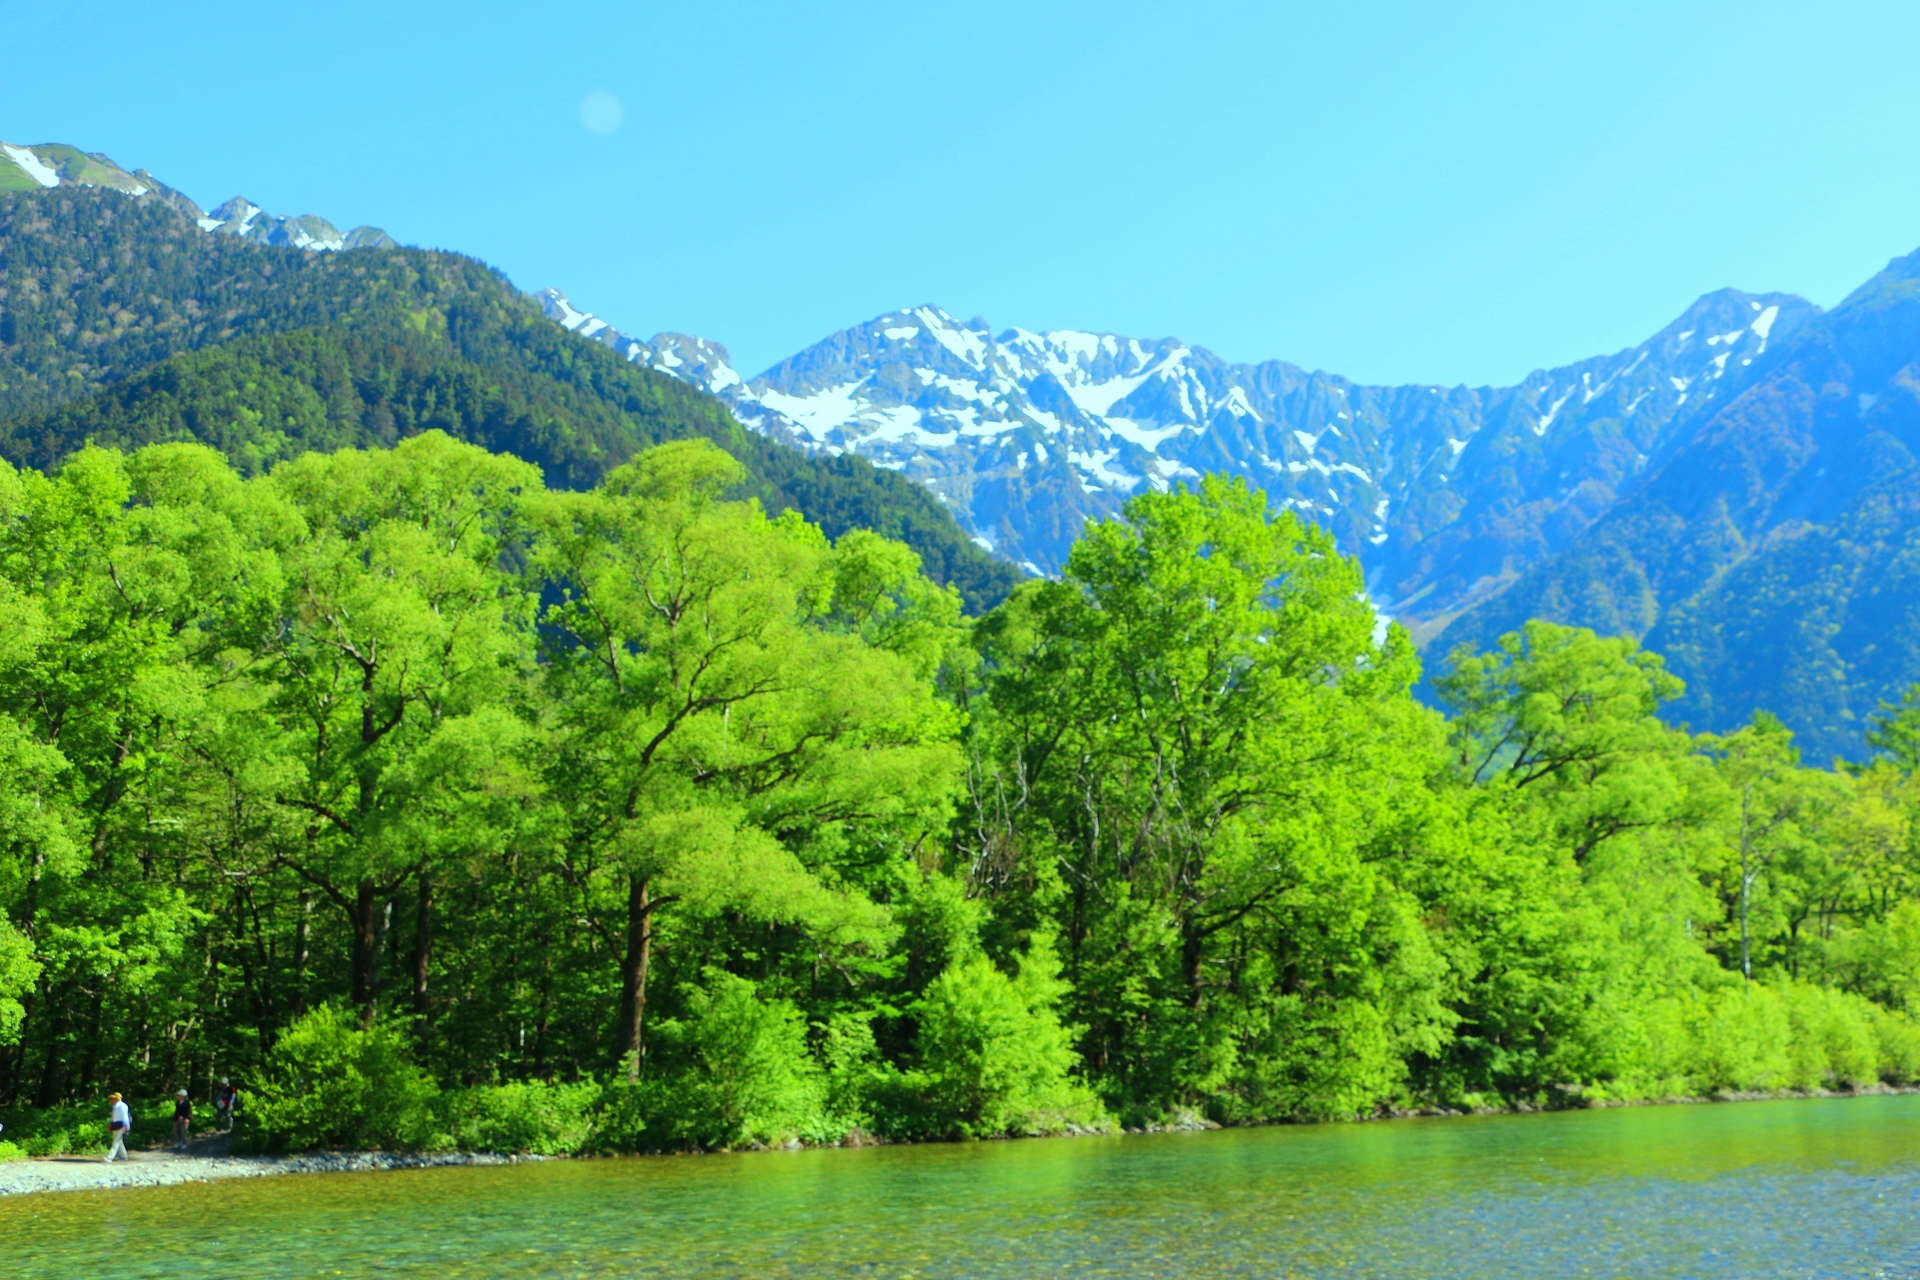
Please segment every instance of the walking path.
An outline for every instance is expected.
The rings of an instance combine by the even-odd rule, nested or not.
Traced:
[[[226,1154],[224,1136],[197,1139],[191,1152],[180,1154],[164,1148],[134,1152],[130,1160],[105,1163],[99,1155],[66,1155],[0,1163],[0,1196],[38,1192],[167,1185],[230,1178],[271,1176],[295,1173],[341,1172],[457,1165],[486,1165],[516,1162],[514,1157],[457,1153],[433,1155],[392,1154],[376,1152],[306,1154],[287,1156],[234,1156]]]

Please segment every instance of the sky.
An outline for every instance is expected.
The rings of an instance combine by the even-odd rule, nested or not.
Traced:
[[[1473,4],[969,1],[965,4],[627,0],[228,6],[1,0],[0,140],[69,143],[152,173],[209,207],[239,193],[277,214],[311,213],[486,259],[527,290],[552,285],[629,333],[686,332],[722,341],[748,374],[881,312],[928,302],[993,325],[1177,337],[1235,360],[1283,359],[1368,382],[1511,384],[1531,370],[1637,345],[1709,289],[1795,292],[1830,306],[1893,257],[1920,247],[1920,82],[1908,60],[1920,41],[1920,5],[1887,3],[1534,2]]]

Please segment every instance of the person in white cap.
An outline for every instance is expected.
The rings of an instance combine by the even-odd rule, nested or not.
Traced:
[[[117,1157],[129,1159],[124,1140],[130,1130],[130,1110],[117,1091],[109,1094],[110,1110],[109,1129],[112,1143],[104,1160],[110,1163]]]
[[[176,1151],[187,1151],[189,1146],[189,1135],[193,1112],[187,1089],[182,1088],[177,1090],[173,1121],[173,1144]]]

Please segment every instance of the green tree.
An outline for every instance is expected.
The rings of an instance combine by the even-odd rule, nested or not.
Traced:
[[[1543,819],[1551,838],[1568,850],[1575,863],[1586,863],[1604,842],[1682,819],[1690,799],[1686,779],[1691,740],[1658,721],[1657,708],[1683,693],[1683,683],[1666,671],[1660,656],[1639,650],[1629,639],[1598,637],[1588,630],[1535,621],[1503,637],[1488,655],[1456,650],[1434,687],[1449,710],[1459,772],[1473,784],[1500,783]]]
[[[1894,763],[1902,771],[1910,774],[1920,767],[1920,684],[1905,690],[1898,704],[1881,701],[1876,715],[1872,718],[1873,726],[1865,733],[1866,741]]]
[[[160,978],[179,957],[199,915],[182,886],[159,872],[177,861],[183,827],[174,807],[188,731],[205,709],[205,686],[191,671],[259,603],[262,556],[239,479],[209,449],[164,445],[128,458],[103,450],[82,450],[53,478],[29,473],[14,487],[0,538],[0,575],[34,600],[0,670],[0,713],[11,726],[0,737],[19,770],[3,790],[32,812],[8,827],[17,889],[13,919],[33,945],[41,975],[30,1011],[43,1052],[35,1100],[49,1106],[66,1092],[71,1065],[85,1087],[108,1053],[147,1025],[169,1029],[158,1055],[165,1071],[176,1068],[179,1030],[192,1025],[191,997]]]
[[[229,739],[228,775],[247,773],[272,786],[271,802],[300,816],[302,830],[278,857],[341,912],[350,928],[351,1001],[369,1026],[377,1010],[396,894],[448,852],[469,852],[476,833],[460,817],[495,801],[526,732],[514,714],[513,691],[532,661],[532,606],[503,562],[516,549],[523,503],[541,490],[533,467],[430,432],[387,452],[308,455],[277,470],[268,483],[297,509],[305,528],[284,554],[286,585],[278,613],[246,671],[262,692],[253,731]]]
[[[836,614],[834,594],[841,577],[871,588],[876,547],[862,539],[840,557],[817,531],[791,515],[770,521],[756,504],[722,500],[742,476],[738,462],[702,441],[662,445],[615,471],[593,494],[552,496],[543,512],[539,562],[564,596],[547,614],[549,695],[556,731],[549,786],[566,811],[561,868],[591,904],[610,894],[616,910],[591,917],[621,966],[616,1048],[633,1079],[640,1073],[656,920],[668,907],[708,916],[722,911],[799,926],[824,956],[886,946],[886,914],[820,856],[837,832],[881,825],[937,831],[947,811],[957,765],[957,717],[932,694],[926,641],[910,616],[881,608],[873,590],[863,589]]]
[[[1800,768],[1791,733],[1778,719],[1762,712],[1743,728],[1718,739],[1714,746],[1721,773],[1732,796],[1729,839],[1739,933],[1739,971],[1748,980],[1753,974],[1752,917],[1757,885],[1790,860],[1799,863],[1803,880],[1819,858],[1819,827],[1843,806],[1848,788],[1843,776]]]
[[[981,952],[956,960],[931,983],[912,1009],[917,1021],[918,1073],[915,1080],[935,1131],[942,1135],[993,1136],[1071,1118],[1090,1119],[1096,1110],[1070,1075],[1076,1063],[1071,1030],[1060,1023],[1055,1007],[1067,990],[1049,938],[1038,934],[1019,961],[1017,975],[1009,979]]]
[[[1418,929],[1406,932],[1400,894],[1362,868],[1414,818],[1380,782],[1392,776],[1423,790],[1432,721],[1406,695],[1417,668],[1404,631],[1377,627],[1354,562],[1337,554],[1328,535],[1288,514],[1270,515],[1264,496],[1238,482],[1208,477],[1197,491],[1144,495],[1129,502],[1121,519],[1088,526],[1060,582],[1027,586],[981,626],[987,674],[974,795],[979,821],[969,857],[982,890],[1001,894],[1027,879],[1034,899],[1055,914],[1090,1059],[1123,1092],[1167,1106],[1220,1088],[1283,1014],[1281,992],[1320,1009],[1414,993],[1417,985],[1387,981],[1381,969],[1428,963]],[[1415,998],[1396,1034],[1430,1044],[1442,1014]]]

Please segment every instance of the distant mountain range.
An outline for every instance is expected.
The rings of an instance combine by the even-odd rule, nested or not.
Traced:
[[[1034,574],[1055,572],[1087,518],[1113,515],[1127,496],[1220,471],[1243,476],[1301,515],[1327,525],[1364,566],[1371,597],[1435,655],[1458,643],[1480,645],[1536,615],[1634,636],[1664,653],[1690,689],[1675,713],[1701,728],[1727,728],[1761,707],[1783,715],[1814,757],[1862,753],[1861,732],[1877,703],[1920,678],[1920,253],[1896,262],[1829,313],[1791,294],[1708,293],[1646,342],[1498,387],[1370,386],[1277,361],[1238,365],[1180,341],[1077,331],[998,330],[929,305],[891,313],[833,335],[755,376],[742,375],[719,342],[671,332],[640,340],[547,288],[534,296],[560,326],[721,400],[745,426],[818,457],[857,455],[923,484],[980,546]],[[212,234],[317,251],[394,244],[374,227],[343,232],[316,216],[277,218],[238,198],[208,213],[152,176],[68,146],[0,144],[0,192],[80,184],[157,199]]]
[[[933,305],[892,313],[834,335],[752,378],[740,376],[719,344],[670,332],[635,340],[550,288],[536,295],[551,318],[635,360],[704,388],[727,402],[744,423],[807,448],[854,451],[932,487],[983,544],[1039,573],[1057,569],[1086,517],[1112,515],[1129,494],[1218,471],[1244,475],[1279,502],[1332,527],[1365,564],[1374,599],[1429,639],[1462,611],[1493,596],[1533,565],[1571,544],[1671,443],[1678,426],[1741,386],[1754,361],[1793,337],[1820,309],[1790,294],[1710,293],[1649,341],[1624,351],[1533,375],[1515,387],[1368,386],[1277,361],[1238,365],[1178,341],[1075,331],[992,330],[982,319],[962,323]]]
[[[391,247],[396,243],[382,229],[363,226],[344,232],[315,215],[275,217],[243,197],[234,197],[208,213],[188,197],[156,179],[144,169],[128,172],[100,153],[87,153],[67,144],[24,145],[0,142],[0,191],[52,188],[67,184],[112,189],[136,197],[150,196],[193,219],[203,231],[235,236],[265,244],[330,252],[359,247]]]
[[[673,332],[638,340],[549,288],[535,296],[558,324],[720,397],[746,425],[811,450],[854,452],[927,484],[981,544],[1039,574],[1056,570],[1086,518],[1112,515],[1129,495],[1219,471],[1244,476],[1280,503],[1330,527],[1365,567],[1371,597],[1437,656],[1459,642],[1481,646],[1536,615],[1633,636],[1664,652],[1690,689],[1675,713],[1701,728],[1725,729],[1765,707],[1794,725],[1811,757],[1862,753],[1861,733],[1877,706],[1920,676],[1920,289],[1920,255],[1897,261],[1830,314],[1792,294],[1709,293],[1643,344],[1530,376],[1514,387],[1369,386],[1277,361],[1240,365],[1178,341],[1076,331],[1001,330],[921,305],[840,332],[750,378],[733,368],[721,344]]]

